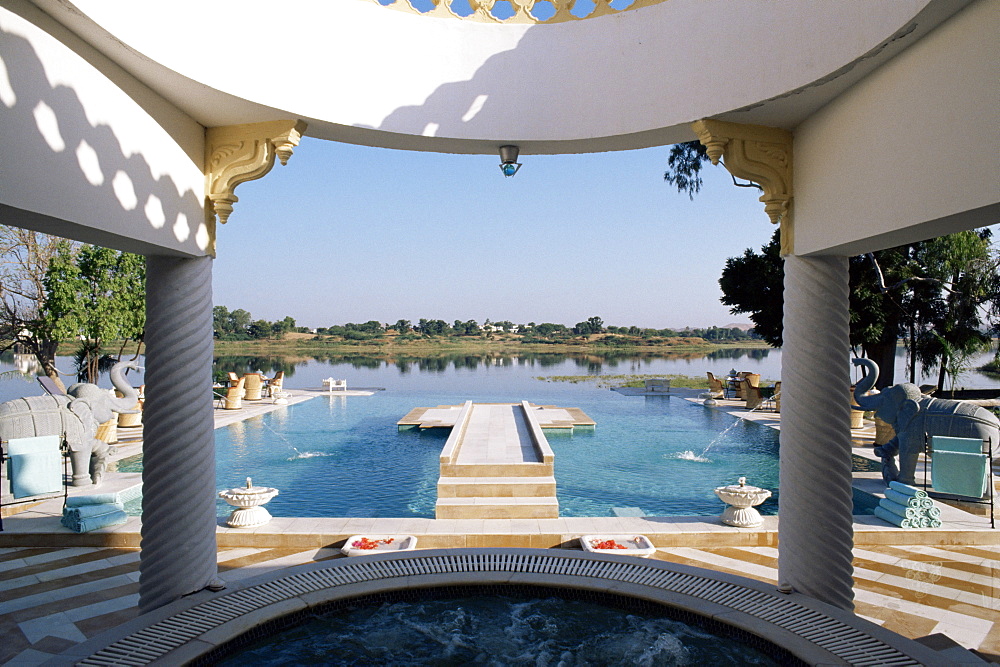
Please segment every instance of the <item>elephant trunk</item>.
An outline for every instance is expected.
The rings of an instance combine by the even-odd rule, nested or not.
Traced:
[[[854,392],[854,399],[861,408],[866,411],[874,411],[878,410],[884,400],[881,395],[866,395],[874,386],[879,374],[879,369],[877,365],[869,359],[859,358],[852,359],[854,366],[864,366],[867,370],[867,375],[856,384]]]
[[[123,368],[130,368],[137,371],[139,367],[136,363],[129,361],[123,361],[114,365],[109,374],[112,383],[116,390],[123,394],[123,398],[116,398],[111,400],[111,409],[120,413],[133,413],[137,412],[136,407],[138,400],[138,393],[136,389],[131,386],[124,376],[123,372]]]

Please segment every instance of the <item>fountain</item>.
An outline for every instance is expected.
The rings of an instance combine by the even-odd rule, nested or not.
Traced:
[[[263,506],[279,493],[278,489],[269,487],[253,487],[251,477],[246,477],[246,487],[237,487],[222,491],[217,495],[235,508],[226,523],[231,527],[242,528],[254,527],[266,524],[272,517]]]
[[[746,477],[740,477],[737,485],[718,487],[714,490],[717,496],[728,505],[721,516],[722,523],[743,528],[750,528],[760,526],[763,522],[761,515],[755,508],[771,496],[771,491],[753,486],[746,486]]]

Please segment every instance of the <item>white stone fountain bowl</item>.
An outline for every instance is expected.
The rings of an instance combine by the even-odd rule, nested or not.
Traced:
[[[636,556],[646,558],[652,556],[656,551],[649,538],[643,535],[636,535],[632,534],[626,535],[620,534],[616,535],[584,535],[579,538],[582,548],[589,553]],[[612,540],[627,548],[623,549],[598,549],[593,544]]]
[[[340,551],[347,556],[357,556],[374,554],[379,553],[414,550],[416,548],[417,538],[411,535],[355,535],[348,538]],[[355,542],[359,542],[362,538],[366,538],[371,541],[383,541],[392,538],[392,542],[388,544],[380,543],[376,548],[370,549],[363,549],[353,546]]]
[[[771,496],[771,490],[750,486],[729,485],[731,486],[719,487],[714,490],[715,494],[724,502],[735,507],[740,508],[752,507],[760,504]]]
[[[226,501],[231,506],[242,508],[247,508],[256,507],[264,504],[268,502],[279,493],[278,489],[270,487],[259,487],[255,486],[250,488],[242,487],[234,488],[219,492],[219,497]]]

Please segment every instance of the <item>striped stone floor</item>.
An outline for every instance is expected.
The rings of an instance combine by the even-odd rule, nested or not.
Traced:
[[[139,553],[137,549],[77,547],[55,548],[0,548],[0,665],[37,665],[71,646],[137,616]],[[1000,658],[1000,546],[868,546],[854,549],[856,612],[863,617],[911,638],[940,633],[992,660]],[[657,558],[776,583],[778,550],[770,547],[723,547],[701,548],[674,547],[658,550]],[[220,576],[229,583],[300,564],[340,557],[335,549],[227,548],[218,550]]]

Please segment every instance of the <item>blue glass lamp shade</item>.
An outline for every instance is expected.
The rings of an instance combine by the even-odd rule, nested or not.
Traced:
[[[520,163],[502,163],[500,167],[505,177],[511,177],[515,175],[519,169],[521,165]]]

